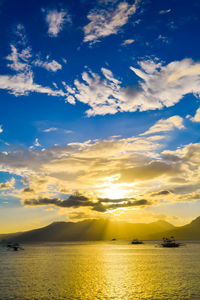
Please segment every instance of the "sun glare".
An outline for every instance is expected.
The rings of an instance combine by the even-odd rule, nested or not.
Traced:
[[[121,183],[116,183],[116,182],[120,177],[118,174],[113,176],[105,178],[104,177],[104,182],[103,184],[98,186],[97,188],[98,192],[98,196],[100,197],[112,199],[118,199],[123,198],[130,197],[130,194],[133,192],[132,187],[133,189],[133,184]]]
[[[127,194],[127,191],[118,186],[116,185],[118,184],[113,184],[108,187],[101,190],[99,190],[99,191],[101,195],[101,197],[112,199],[114,199],[125,198]]]

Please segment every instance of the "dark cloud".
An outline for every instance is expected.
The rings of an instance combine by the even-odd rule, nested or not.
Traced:
[[[124,182],[122,181],[131,182],[137,180],[150,180],[157,177],[162,176],[172,176],[181,173],[181,169],[180,165],[176,164],[175,165],[166,163],[161,161],[152,161],[146,165],[139,167],[131,168],[124,170],[121,171],[121,176],[119,181]]]
[[[132,201],[133,200],[124,199],[124,202],[118,203],[113,203],[105,206],[100,202],[91,209],[101,212],[107,212],[105,211],[115,209],[129,207],[140,206],[144,206],[151,205],[151,202],[148,201],[144,199],[140,200],[136,200]]]
[[[182,185],[178,185],[174,187],[173,186],[172,192],[175,194],[181,194],[179,195],[187,194],[197,191],[200,189],[200,182],[198,181],[197,183],[193,184],[191,183]]]
[[[0,191],[2,189],[6,189],[10,188],[8,184],[6,183],[0,183]]]
[[[81,195],[72,195],[67,198],[68,199],[62,200],[61,200],[58,198],[46,198],[32,199],[28,199],[24,201],[24,204],[27,205],[35,206],[42,205],[52,205],[60,207],[72,207],[89,206],[93,206],[94,204],[94,202],[93,202],[86,197]]]
[[[138,86],[128,86],[122,89],[125,94],[129,100],[129,98],[131,99],[136,98],[140,92],[140,90]]]
[[[14,182],[11,178],[11,181],[3,182],[5,183],[0,183],[0,190],[2,190],[13,189],[14,187]]]
[[[29,187],[25,188],[24,188],[23,192],[34,192],[34,190]]]
[[[166,190],[162,190],[164,191],[160,191],[156,193],[153,193],[152,196],[155,196],[166,195],[170,194],[170,191]]]
[[[103,198],[98,198],[99,202],[104,203],[120,203],[128,200],[130,199],[124,198],[117,199]],[[134,201],[136,199],[132,198],[130,200]]]
[[[84,196],[79,194],[69,196],[66,200],[61,200],[58,198],[46,198],[32,199],[28,199],[24,201],[24,205],[28,206],[32,206],[53,205],[59,207],[68,208],[72,207],[74,208],[85,207],[89,207],[93,210],[100,212],[105,212],[108,210],[126,207],[141,206],[151,205],[152,204],[148,201],[144,199],[140,200],[130,199],[123,198],[125,199],[115,199],[103,198],[99,198],[95,201]]]
[[[170,153],[164,153],[166,152],[162,153],[161,157],[166,161],[171,162],[179,162],[183,159],[178,156]]]

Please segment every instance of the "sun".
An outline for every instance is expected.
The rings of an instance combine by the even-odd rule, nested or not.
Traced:
[[[105,178],[103,184],[99,185],[97,188],[97,192],[99,197],[113,199],[120,199],[130,197],[130,194],[132,191],[133,184],[121,183],[119,183],[115,182],[119,179],[119,175],[117,173],[117,175]]]
[[[127,193],[127,191],[126,191],[120,187],[115,184],[113,184],[109,186],[108,187],[101,190],[99,190],[99,191],[104,198],[115,199],[125,198]]]

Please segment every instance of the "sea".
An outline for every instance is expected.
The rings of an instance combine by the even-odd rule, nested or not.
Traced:
[[[8,250],[4,247],[0,247],[0,300],[49,300],[53,299],[57,300],[68,299],[84,300],[107,299],[131,300],[160,299],[168,300],[179,299],[195,299],[200,300],[200,243],[191,241],[178,248],[164,248],[160,247],[158,242],[146,242],[142,245],[133,245],[128,241],[114,241],[102,242],[71,242],[61,243],[31,244],[23,245],[24,250],[16,251]]]

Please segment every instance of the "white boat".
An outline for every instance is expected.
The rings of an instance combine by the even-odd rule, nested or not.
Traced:
[[[131,243],[132,244],[143,244],[143,242],[137,239],[133,239]]]
[[[161,244],[162,247],[169,247],[167,248],[177,247],[181,246],[181,243],[176,242],[173,236],[169,237],[171,238],[165,238],[164,236],[163,241]]]

